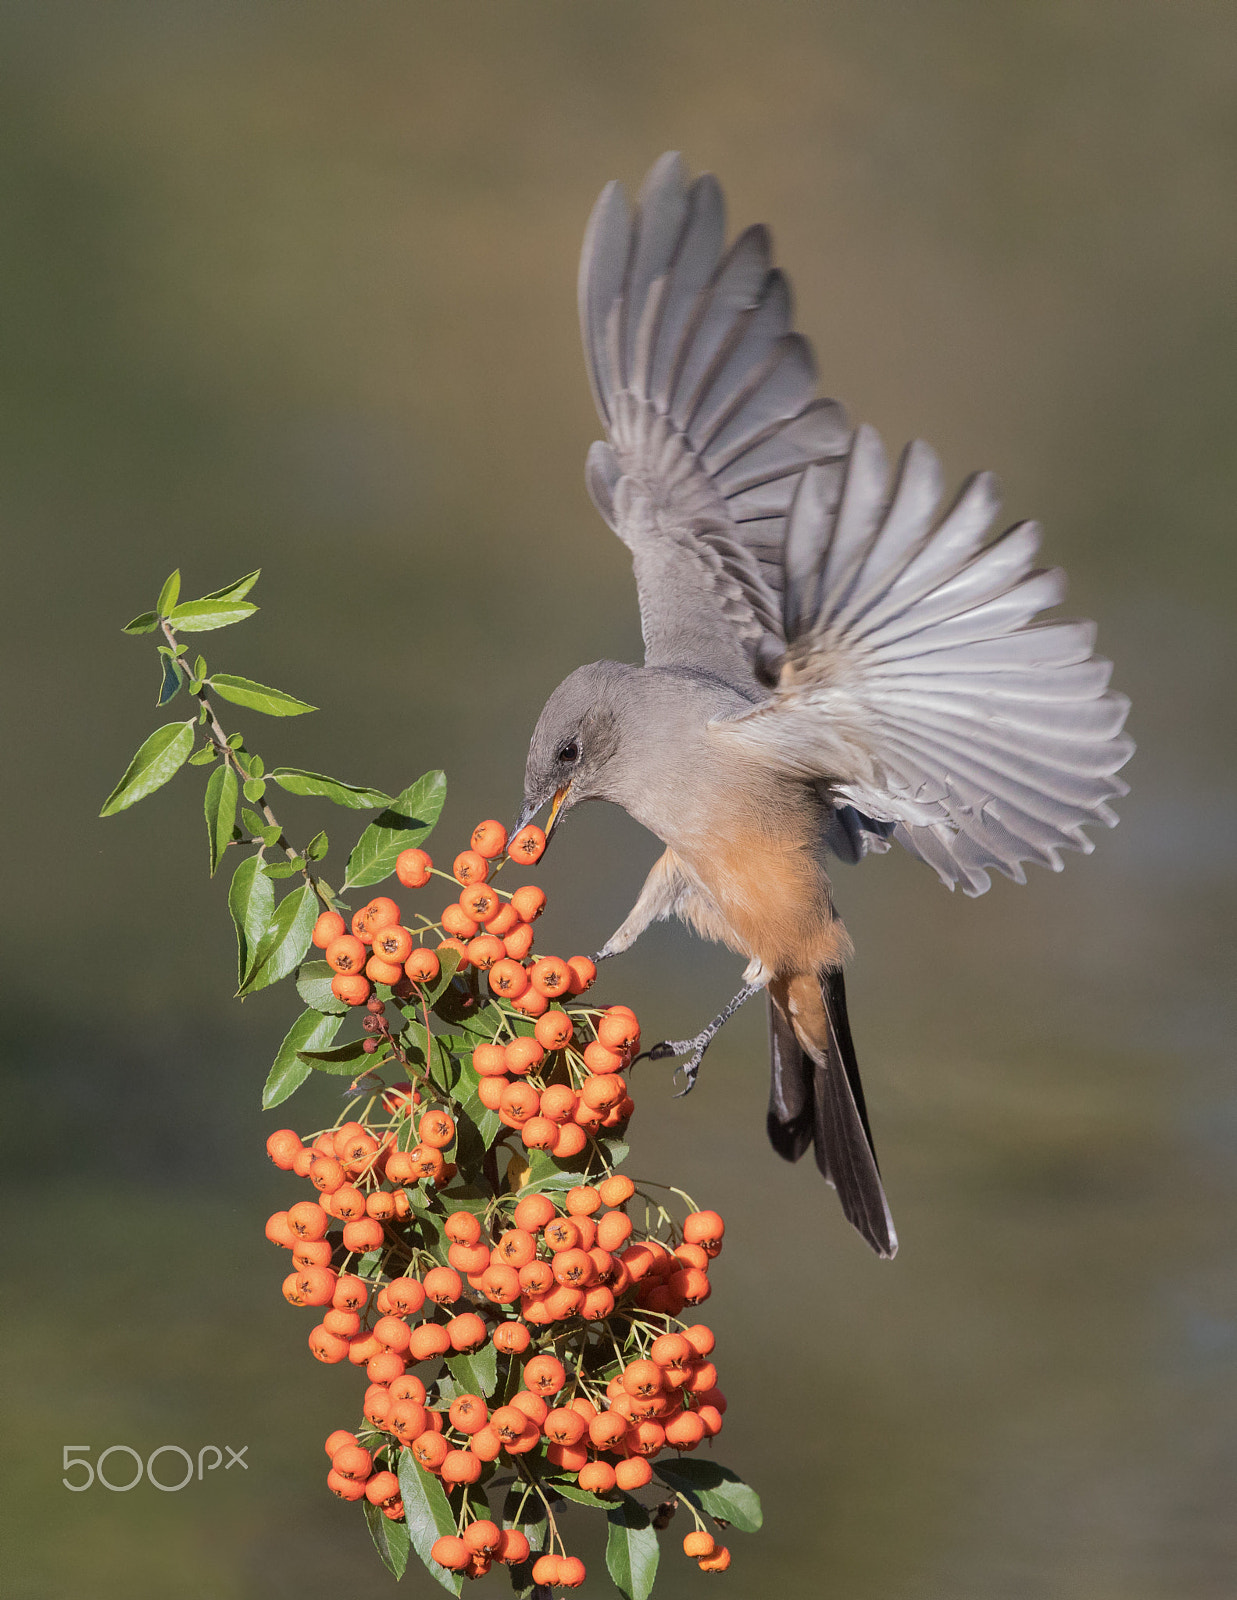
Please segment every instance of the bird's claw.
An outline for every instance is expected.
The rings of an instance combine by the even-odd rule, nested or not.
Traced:
[[[690,1053],[690,1059],[676,1067],[674,1075],[676,1080],[681,1077],[686,1078],[685,1087],[677,1092],[676,1097],[681,1097],[690,1092],[696,1082],[703,1055],[713,1035],[706,1033],[684,1041],[663,1041],[651,1047],[643,1056],[649,1060],[660,1061]]]

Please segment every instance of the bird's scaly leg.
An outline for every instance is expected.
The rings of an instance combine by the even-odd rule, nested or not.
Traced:
[[[715,1036],[734,1013],[749,999],[765,987],[765,983],[749,981],[717,1016],[696,1037],[680,1041],[662,1041],[643,1054],[650,1060],[662,1060],[690,1053],[690,1059],[676,1068],[675,1076],[684,1075],[686,1079],[685,1087],[679,1092],[678,1097],[685,1095],[694,1087],[704,1052]]]

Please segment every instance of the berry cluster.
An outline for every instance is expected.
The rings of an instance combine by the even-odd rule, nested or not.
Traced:
[[[316,1193],[269,1218],[266,1236],[293,1253],[283,1295],[323,1313],[307,1339],[317,1360],[365,1367],[364,1422],[327,1439],[328,1487],[344,1501],[366,1501],[392,1523],[404,1518],[403,1494],[436,1481],[452,1521],[429,1553],[441,1567],[476,1578],[497,1561],[530,1569],[532,1583],[576,1588],[584,1579],[583,1563],[565,1553],[554,1516],[566,1487],[604,1503],[651,1484],[662,1452],[690,1452],[720,1431],[726,1402],[717,1384],[712,1331],[686,1316],[710,1295],[709,1268],[724,1242],[721,1216],[693,1206],[680,1225],[650,1189],[615,1171],[633,1104],[625,1075],[640,1044],[639,1022],[627,1006],[594,1007],[582,999],[596,972],[586,959],[531,958],[532,922],[546,898],[530,885],[505,896],[487,880],[507,837],[497,823],[484,823],[452,870],[463,891],[437,922],[402,918],[396,902],[380,896],[355,915],[347,933],[337,912],[323,914],[313,937],[333,970],[332,993],[349,1005],[364,1005],[366,1070],[353,1086],[355,1115],[310,1136],[282,1128],[266,1142],[275,1165],[309,1181]],[[669,1505],[687,1504],[698,1525],[683,1547],[711,1572],[729,1565],[693,1506],[669,1484]],[[400,880],[412,887],[435,874],[429,856],[417,849],[399,857]],[[502,1527],[489,1518],[486,1488],[510,1485]],[[545,837],[531,828],[511,843],[519,859],[539,856]],[[388,1064],[405,1075],[389,1085],[374,1078]],[[430,1032],[431,1002],[444,1031]]]

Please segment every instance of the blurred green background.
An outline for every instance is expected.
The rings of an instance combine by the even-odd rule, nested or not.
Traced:
[[[1134,705],[1132,793],[1093,856],[967,902],[901,853],[837,871],[838,899],[857,944],[850,1003],[902,1254],[890,1265],[868,1255],[810,1169],[781,1166],[763,1142],[763,1018],[753,1006],[726,1030],[688,1102],[649,1068],[635,1128],[635,1172],[682,1183],[725,1213],[730,1227],[710,1309],[730,1411],[718,1453],[763,1492],[765,1533],[736,1539],[728,1590],[906,1600],[1229,1600],[1237,1586],[1237,1094],[1231,1069],[1237,354],[1237,17],[1229,5],[1092,0],[1040,4],[529,0],[503,4],[10,3],[0,13],[0,537],[4,541],[5,1145],[3,1564],[5,1597],[371,1597],[391,1591],[358,1515],[326,1495],[321,1438],[356,1413],[355,1377],[313,1365],[261,1225],[295,1190],[266,1163],[257,1090],[293,1009],[281,990],[236,1006],[224,882],[208,883],[196,772],[116,821],[97,822],[98,807],[156,717],[152,644],[117,632],[179,564],[193,596],[262,565],[258,619],[201,641],[212,664],[291,689],[323,710],[288,724],[235,715],[265,757],[395,789],[440,764],[453,786],[437,849],[450,853],[477,818],[515,812],[527,735],[546,692],[579,661],[641,651],[627,557],[587,504],[581,464],[596,428],[577,342],[573,289],[582,226],[604,180],[636,182],[664,147],[722,175],[735,225],[768,220],[829,391],[898,445],[923,433],[956,477],[984,465],[1002,474],[1009,518],[1036,515]],[[545,865],[550,949],[594,949],[627,910],[657,847],[617,811],[576,813]],[[606,974],[605,994],[637,1006],[650,1039],[697,1026],[733,991],[737,961],[661,928]],[[175,1494],[63,1490],[62,1446],[247,1444],[249,1466]],[[353,815],[287,799],[290,825],[350,843]],[[659,1595],[693,1597],[707,1581],[668,1544]],[[581,1534],[593,1593],[608,1592],[597,1543]],[[406,1592],[441,1592],[410,1570]]]

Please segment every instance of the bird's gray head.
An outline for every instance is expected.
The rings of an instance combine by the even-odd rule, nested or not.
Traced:
[[[546,829],[547,837],[565,811],[584,800],[613,798],[608,781],[613,775],[611,764],[619,750],[622,725],[622,701],[627,681],[635,669],[619,663],[603,661],[578,668],[554,690],[543,709],[532,736],[526,767],[523,810],[516,829],[528,823],[548,801],[553,803]]]

